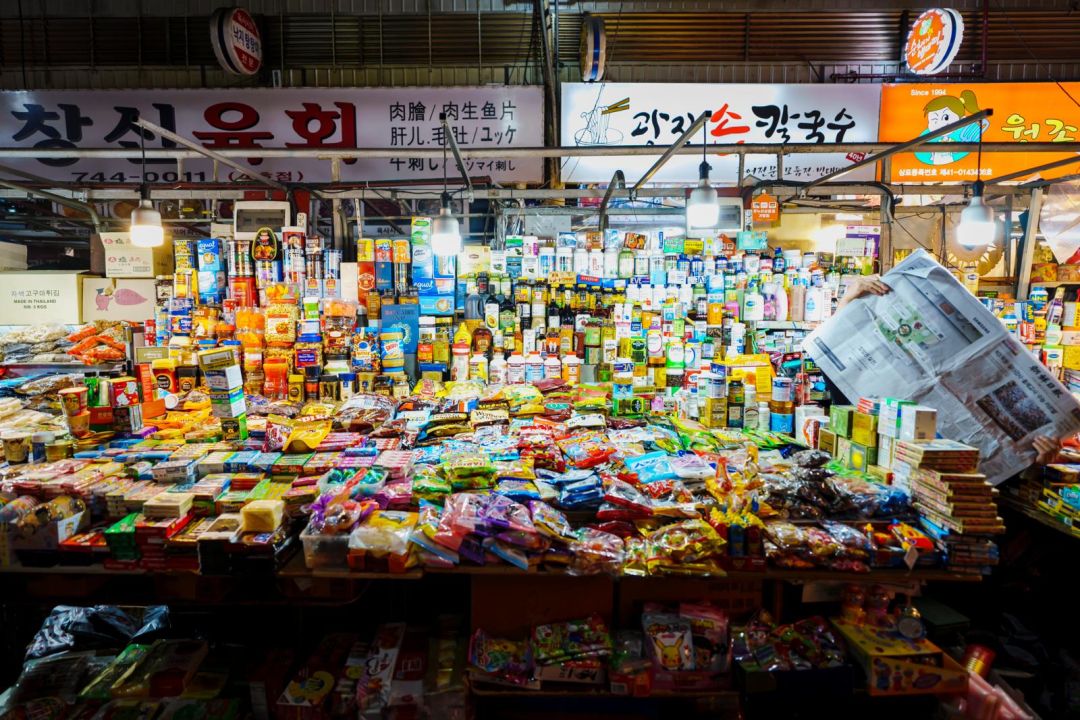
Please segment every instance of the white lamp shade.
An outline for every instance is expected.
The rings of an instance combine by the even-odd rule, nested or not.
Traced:
[[[458,221],[444,210],[441,214],[434,219],[432,224],[431,245],[433,255],[441,257],[454,256],[460,254],[464,250]]]
[[[139,206],[131,212],[130,239],[133,246],[140,247],[158,247],[164,244],[164,231],[162,226],[160,213],[154,209],[149,200],[142,200]]]
[[[956,228],[956,240],[962,247],[970,249],[990,245],[994,242],[997,230],[997,226],[993,209],[985,204],[983,197],[977,195],[972,197],[970,203],[961,213],[959,222]]]
[[[720,206],[715,189],[705,184],[694,188],[691,192],[686,203],[686,222],[688,228],[713,228],[717,226],[719,220]]]

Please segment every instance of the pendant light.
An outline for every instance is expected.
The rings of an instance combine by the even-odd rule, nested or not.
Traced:
[[[132,211],[130,218],[130,239],[132,246],[150,248],[162,246],[164,242],[164,233],[160,214],[151,204],[149,185],[144,181],[140,186],[140,205]],[[140,143],[142,155],[142,171],[145,178],[146,163],[144,137],[142,133],[146,132],[140,128]]]
[[[687,229],[700,229],[715,228],[719,220],[720,206],[716,191],[709,183],[709,174],[710,166],[706,161],[707,138],[703,124],[703,159],[699,167],[699,185],[691,191],[686,202],[686,221]]]
[[[984,184],[981,179],[982,126],[980,121],[979,140],[977,159],[977,179],[973,186],[971,199],[968,206],[961,212],[959,222],[956,228],[956,238],[958,243],[967,250],[992,245],[997,231],[997,225],[993,209],[985,203],[983,195],[984,191]]]
[[[443,151],[443,191],[440,198],[441,204],[439,214],[432,223],[431,246],[433,254],[438,257],[456,256],[463,251],[463,245],[459,222],[451,213],[451,197],[447,189],[447,161],[446,150],[448,141],[445,135],[449,130],[444,124]]]

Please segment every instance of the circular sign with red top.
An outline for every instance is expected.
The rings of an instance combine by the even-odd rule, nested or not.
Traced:
[[[919,75],[931,75],[944,70],[955,58],[961,45],[964,27],[962,18],[956,10],[936,8],[923,12],[915,21],[909,33],[905,49],[905,63],[910,71]]]
[[[246,10],[239,8],[223,8],[215,11],[210,20],[210,26],[212,45],[219,64],[227,71],[239,75],[254,75],[261,68],[263,53],[259,29],[254,19]]]

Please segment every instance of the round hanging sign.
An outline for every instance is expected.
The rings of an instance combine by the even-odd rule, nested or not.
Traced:
[[[595,82],[601,80],[603,76],[606,58],[606,38],[605,25],[603,20],[587,13],[583,16],[580,33],[580,67],[583,82]]]
[[[210,20],[211,41],[218,62],[228,72],[239,75],[255,75],[262,65],[263,53],[260,33],[254,18],[243,8],[223,8],[215,11]]]
[[[925,11],[919,15],[913,24],[908,36],[904,55],[906,65],[911,72],[920,75],[930,75],[943,71],[956,58],[962,41],[964,26],[962,18],[956,10],[936,8]]]

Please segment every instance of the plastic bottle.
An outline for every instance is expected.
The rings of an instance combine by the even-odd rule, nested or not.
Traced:
[[[574,272],[574,261],[573,257],[574,253],[572,248],[568,247],[559,247],[556,251],[556,255],[555,266],[557,271],[563,273],[569,273]]]
[[[603,256],[603,277],[606,279],[613,279],[619,276],[619,252],[613,245],[609,245],[605,250]]]
[[[487,381],[488,379],[488,364],[486,355],[481,353],[476,353],[470,358],[468,370],[469,379]]]
[[[557,379],[561,378],[562,372],[562,364],[556,354],[549,354],[544,361],[544,379]]]
[[[573,251],[573,272],[577,275],[589,275],[589,255],[588,251],[580,247]]]
[[[562,360],[562,378],[568,385],[575,386],[580,383],[581,367],[582,361],[575,353],[571,353]]]
[[[458,381],[463,381],[468,378],[469,366],[469,344],[455,343],[452,348],[452,357],[450,370],[451,380]]]
[[[522,383],[525,381],[526,369],[526,361],[519,351],[513,351],[507,363],[507,383],[512,384]]]
[[[506,384],[508,381],[508,362],[498,353],[490,363],[488,369],[488,381],[492,384]]]
[[[534,382],[543,379],[544,375],[544,361],[538,353],[533,350],[526,359],[525,372],[525,382]]]
[[[756,284],[750,286],[744,297],[744,315],[742,319],[748,322],[764,320],[764,299],[758,290]]]
[[[587,274],[596,277],[604,277],[604,257],[602,252],[595,248],[588,252],[588,270]]]
[[[753,429],[759,427],[759,404],[756,398],[756,386],[752,380],[748,377],[744,387],[744,398],[743,427],[747,429]]]
[[[785,287],[782,278],[777,284],[775,300],[775,320],[783,322],[789,320],[789,304],[788,291]]]
[[[800,322],[804,321],[805,313],[806,287],[800,281],[796,281],[791,287],[790,308],[790,319],[795,322]]]
[[[812,286],[806,289],[805,302],[804,320],[808,322],[820,322],[824,317],[824,294],[820,286]]]
[[[769,432],[771,423],[769,402],[765,401],[760,401],[758,404],[758,429],[764,432]]]

